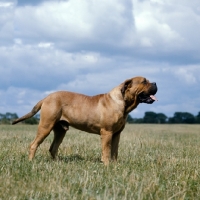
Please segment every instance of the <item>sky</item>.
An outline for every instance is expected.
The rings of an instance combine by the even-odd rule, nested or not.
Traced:
[[[54,91],[65,90],[91,95],[108,92],[129,78],[140,76],[146,77],[151,82],[156,82],[158,87],[157,97],[158,101],[150,105],[141,104],[131,113],[131,117],[138,118],[143,117],[146,110],[164,114],[169,117],[173,116],[175,112],[189,112],[196,115],[200,112],[200,0],[194,0],[87,0],[0,0],[0,113],[16,113],[20,116],[28,113],[38,101]]]

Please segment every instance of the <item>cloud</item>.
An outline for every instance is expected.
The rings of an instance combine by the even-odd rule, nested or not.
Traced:
[[[41,99],[45,97],[45,94],[42,92],[28,88],[23,88],[15,87],[11,86],[5,90],[0,90],[0,96],[1,102],[0,107],[1,113],[11,112],[12,113],[14,112],[18,114],[19,115],[23,115],[27,112],[31,111],[32,107]]]
[[[34,40],[54,40],[58,39],[64,43],[65,47],[69,49],[77,45],[77,43],[81,44],[85,46],[92,43],[100,43],[105,45],[107,43],[115,43],[117,38],[120,42],[126,34],[126,30],[130,29],[132,25],[131,11],[128,7],[131,2],[127,4],[120,1],[87,1],[75,0],[73,1],[66,1],[54,2],[56,1],[45,2],[38,7],[28,6],[24,7],[20,7],[16,9],[15,16],[15,23],[19,30],[16,35],[20,38],[23,35],[27,36],[27,39],[29,42]],[[73,45],[71,42],[73,38]]]
[[[0,8],[6,8],[13,7],[14,3],[13,5],[13,2],[0,2]]]
[[[200,80],[199,76],[200,72],[200,70],[199,66],[188,66],[186,67],[181,67],[175,71],[175,73],[177,77],[180,81],[185,81],[187,84],[192,85],[197,84]]]
[[[75,52],[80,51],[90,51],[112,56],[117,54],[137,59],[139,58],[154,61],[163,61],[167,63],[179,64],[184,63],[195,63],[199,62],[199,48],[198,31],[190,32],[195,29],[199,19],[198,13],[194,12],[196,1],[194,1],[188,5],[180,4],[175,4],[172,0],[164,3],[163,1],[139,1],[133,0],[123,2],[121,1],[87,1],[75,0],[73,1],[45,1],[37,6],[32,6],[18,7],[15,12],[15,17],[16,37],[22,39],[24,43],[55,43],[56,47],[65,51]],[[189,37],[192,33],[193,37]],[[186,21],[186,15],[188,18]]]
[[[152,0],[148,1],[141,1],[133,0],[133,11],[139,44],[144,47],[141,51],[142,51],[142,55],[147,55],[149,60],[151,56],[152,58],[157,60],[159,59],[169,63],[177,64],[186,63],[195,63],[199,62],[199,48],[200,42],[197,29],[199,25],[199,12],[196,11],[199,4],[197,0],[192,2],[172,1],[173,0],[167,1],[156,1]]]
[[[13,1],[1,1],[0,4],[0,14],[1,12],[0,19],[0,45],[10,45],[12,43],[14,30],[13,22],[14,14],[15,2]]]
[[[93,95],[107,92],[128,78],[135,76],[144,76],[158,85],[158,91],[156,95],[159,101],[151,105],[141,104],[132,114],[141,117],[147,109],[157,112],[163,112],[169,115],[178,110],[197,112],[199,108],[199,95],[200,53],[199,48],[200,44],[198,28],[200,24],[199,20],[200,12],[199,1],[182,1],[144,0],[110,1],[90,0],[86,1],[82,0],[65,1],[57,0],[39,0],[31,1],[19,0],[17,1],[1,1],[0,6],[1,15],[0,20],[1,29],[0,34],[0,96],[1,102],[0,106],[1,112],[9,110],[17,112],[28,111],[41,98],[53,91],[60,90],[68,90]]]

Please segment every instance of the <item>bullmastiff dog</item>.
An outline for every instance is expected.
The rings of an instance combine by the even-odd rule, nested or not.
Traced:
[[[126,80],[118,86],[114,88],[109,92],[104,94],[100,94],[95,96],[87,96],[85,95],[67,91],[60,91],[52,93],[45,98],[41,100],[33,107],[32,111],[20,118],[14,120],[12,124],[14,124],[34,116],[41,109],[40,120],[36,136],[32,143],[30,144],[29,159],[31,161],[34,157],[38,147],[50,133],[53,129],[54,133],[54,138],[49,150],[52,157],[56,158],[59,146],[61,143],[66,133],[70,126],[83,131],[100,135],[101,139],[102,153],[101,161],[107,166],[111,160],[116,162],[118,155],[118,146],[120,138],[120,135],[125,126],[128,113],[137,107],[139,103],[143,103],[152,104],[156,99],[155,95],[157,91],[157,87],[155,82],[151,83],[144,77],[136,77]]]

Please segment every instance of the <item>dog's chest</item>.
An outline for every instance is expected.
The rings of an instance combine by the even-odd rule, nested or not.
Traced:
[[[112,121],[111,121],[109,126],[112,127],[112,131],[115,132],[121,131],[124,127],[126,122],[126,118],[123,117],[125,116],[121,116],[117,115],[112,117]]]

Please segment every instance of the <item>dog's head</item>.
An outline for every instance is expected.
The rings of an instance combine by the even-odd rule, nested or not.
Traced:
[[[128,112],[129,112],[135,108],[140,103],[144,103],[151,104],[156,100],[157,100],[155,96],[154,96],[156,93],[158,89],[156,84],[155,82],[151,83],[146,78],[142,77],[134,77],[134,78],[126,80],[122,85],[121,91],[126,105],[125,105]]]

